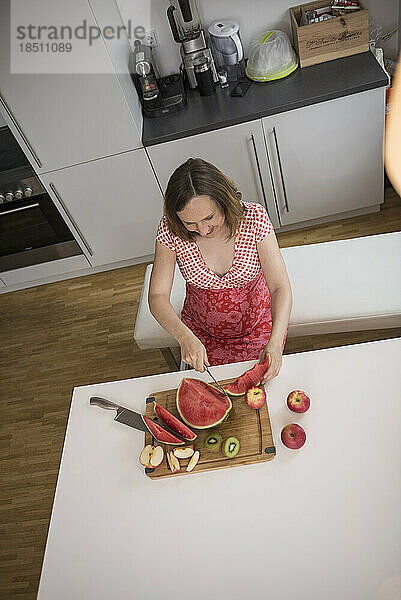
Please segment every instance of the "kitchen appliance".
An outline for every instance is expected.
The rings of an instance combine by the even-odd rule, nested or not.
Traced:
[[[137,39],[134,43],[134,50],[131,54],[129,60],[129,70],[141,102],[143,112],[146,116],[153,117],[157,117],[181,110],[186,104],[186,96],[181,73],[170,75],[166,77],[160,77],[158,71],[151,47],[144,45]]]
[[[0,128],[0,273],[15,269],[82,254],[83,253],[50,197],[42,185],[9,128],[5,126]]]
[[[262,38],[252,41],[250,45],[249,57],[246,68],[246,75],[253,80],[262,82],[279,79],[285,77],[294,71],[298,66],[298,60],[287,36],[284,32],[272,30],[266,33]]]
[[[207,44],[195,3],[193,0],[170,0],[170,5],[167,10],[167,15],[175,42],[181,44],[180,53],[187,78],[189,87],[193,89],[197,87],[193,61],[202,55],[210,60],[210,66],[214,82],[218,82],[218,76],[211,51]]]
[[[237,81],[245,78],[245,73],[244,54],[239,32],[239,24],[231,20],[225,19],[215,21],[209,26],[208,30],[210,37],[212,47],[212,51],[216,62],[218,73],[221,69],[227,71],[227,75],[228,81]]]
[[[210,60],[205,56],[198,56],[193,62],[194,71],[199,90],[201,96],[208,96],[214,94],[216,90],[211,69]]]

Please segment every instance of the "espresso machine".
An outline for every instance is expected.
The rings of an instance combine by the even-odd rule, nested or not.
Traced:
[[[194,70],[194,60],[204,56],[208,60],[212,74],[214,83],[218,81],[218,78],[212,53],[206,41],[203,29],[201,25],[199,15],[194,0],[170,0],[170,5],[167,10],[167,15],[173,36],[175,41],[181,45],[180,51],[182,60],[189,86],[192,90],[197,87],[197,82]]]
[[[164,77],[160,77],[158,71],[151,47],[144,45],[137,39],[134,43],[134,50],[131,54],[129,60],[129,70],[141,102],[142,108],[144,115],[151,117],[159,117],[182,109],[186,104],[186,96],[184,86],[183,78],[181,73],[171,75]]]

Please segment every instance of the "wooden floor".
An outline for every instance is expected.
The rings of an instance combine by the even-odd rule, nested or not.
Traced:
[[[166,372],[169,368],[160,350],[140,351],[132,340],[132,336],[145,265],[139,265],[0,295],[0,361],[1,366],[0,433],[0,600],[17,599],[32,600],[36,597],[72,390],[76,386]],[[379,213],[277,235],[281,247],[354,237],[401,230],[401,200],[390,188],[386,193],[386,200]],[[401,330],[383,330],[288,339],[284,353],[290,353],[399,336]]]

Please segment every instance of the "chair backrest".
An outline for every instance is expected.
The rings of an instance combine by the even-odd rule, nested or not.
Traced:
[[[175,347],[179,345],[177,341],[164,330],[154,318],[150,311],[148,303],[148,294],[150,281],[153,265],[149,264],[146,269],[138,310],[135,326],[134,334],[134,338],[139,348],[144,349],[171,347]],[[177,265],[175,269],[173,284],[170,297],[170,301],[177,315],[180,316],[185,298],[186,288],[185,281]]]

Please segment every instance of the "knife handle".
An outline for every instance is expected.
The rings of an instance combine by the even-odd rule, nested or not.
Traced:
[[[119,410],[120,406],[110,401],[100,397],[91,397],[90,400],[90,404],[101,408],[115,410]]]

